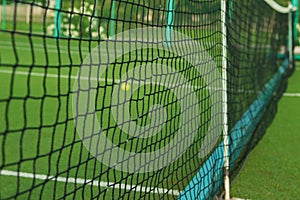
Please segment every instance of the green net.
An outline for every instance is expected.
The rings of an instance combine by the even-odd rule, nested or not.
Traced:
[[[1,0],[2,28],[0,32],[0,141],[1,145],[0,162],[1,199],[24,198],[42,198],[63,199],[67,198],[108,199],[212,199],[223,190],[224,148],[224,115],[228,116],[230,176],[235,177],[247,155],[263,135],[276,113],[277,103],[285,90],[288,74],[292,72],[292,63],[289,52],[289,14],[276,11],[263,1],[225,1],[227,10],[221,10],[221,0],[201,1],[115,0],[29,1],[24,0],[8,1]],[[227,89],[222,86],[224,58],[227,64]],[[227,99],[225,103],[222,91],[226,91]],[[222,25],[226,26],[227,32],[222,31]],[[226,19],[222,21],[222,13],[225,13]],[[228,113],[223,113],[226,104]],[[228,43],[223,43],[225,37]]]

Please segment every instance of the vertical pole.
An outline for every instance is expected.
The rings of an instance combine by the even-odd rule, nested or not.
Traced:
[[[61,12],[60,14],[61,6],[61,0],[56,0],[55,6],[55,10],[54,25],[54,37],[59,37],[60,33],[61,21]]]
[[[173,14],[174,10],[174,2],[173,0],[169,0],[167,7],[168,7],[167,15],[167,19],[166,36],[166,41],[168,46],[170,46],[170,45],[171,38],[172,28],[174,24]]]
[[[2,3],[2,30],[6,30],[6,0],[3,0]]]
[[[224,184],[225,196],[225,200],[230,200],[230,191],[229,170],[229,146],[228,125],[228,117],[227,96],[227,39],[226,18],[226,0],[221,0],[221,13],[222,35],[222,87],[223,93],[222,91],[223,113],[223,127],[224,149]]]
[[[112,0],[111,9],[110,25],[110,36],[111,38],[114,34],[115,36],[115,0]]]
[[[294,8],[292,4],[289,4],[289,8],[290,8],[288,15],[288,30],[289,28],[288,33],[288,44],[289,60],[290,66],[293,67],[293,40],[294,42],[293,37],[293,30],[294,32],[293,25],[293,18],[292,20],[293,14],[293,8]]]
[[[294,33],[294,41],[296,41],[297,37],[297,31],[296,27],[298,23],[299,15],[298,6],[299,8],[299,0],[293,0],[291,1],[293,6],[298,9],[296,10],[295,14],[294,19],[293,29]]]
[[[233,0],[229,0],[229,5],[228,12],[230,23],[231,25],[232,21],[232,14],[233,4]]]

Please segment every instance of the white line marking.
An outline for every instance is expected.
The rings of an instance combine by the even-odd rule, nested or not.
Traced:
[[[88,54],[89,52],[88,47],[84,48],[83,46],[81,49],[77,49],[71,46],[71,48],[69,49],[62,46],[57,47],[57,45],[47,44],[46,45],[40,44],[35,44],[32,46],[31,47],[28,43],[22,42],[17,42],[16,44],[16,48],[19,50],[33,51],[46,52],[44,48],[45,47],[47,48],[47,52],[54,53],[58,53],[58,48],[60,53],[77,53],[81,52],[83,54]],[[13,49],[12,44],[11,42],[1,41],[0,40],[1,48],[2,49]],[[91,50],[95,48],[93,47],[91,47]]]
[[[284,93],[283,96],[292,97],[300,97],[300,93]]]
[[[41,180],[45,180],[61,182],[68,183],[85,184],[93,186],[98,186],[108,188],[112,188],[125,190],[129,190],[139,192],[147,192],[161,194],[166,194],[178,196],[181,194],[178,190],[174,190],[161,188],[151,187],[147,187],[136,185],[129,185],[120,183],[108,182],[94,180],[90,179],[86,179],[69,177],[63,177],[57,176],[59,177],[44,175],[46,174],[36,174],[24,172],[19,172],[7,170],[2,170],[1,169],[0,174],[6,176],[12,176],[19,177],[36,179]]]
[[[78,80],[78,76],[70,75],[61,75],[46,73],[48,74],[36,72],[16,71],[15,70],[14,74],[19,75],[29,76],[43,77],[54,78],[58,78],[71,79]],[[113,83],[118,84],[125,81],[125,80],[112,79],[108,78],[99,78],[91,77],[93,78],[80,76],[80,80],[99,81],[108,83],[112,84]],[[132,83],[135,84],[143,85],[146,84],[154,84],[161,85],[162,83],[155,82],[151,81],[142,81],[144,80],[139,81],[133,80]],[[163,84],[166,86],[173,87],[191,88],[196,88],[201,89],[201,87],[188,85],[179,85],[173,84],[167,85]],[[0,70],[0,73],[8,74],[12,74],[14,73],[10,70]],[[209,87],[204,87],[203,85],[203,89],[209,89]]]
[[[14,74],[18,75],[42,77],[55,78],[73,79],[76,80],[78,79],[78,76],[70,75],[72,76],[66,75],[61,75],[46,73],[48,74],[43,73],[31,72],[30,73],[25,71],[15,71]],[[215,91],[216,90],[222,90],[222,88],[214,88],[202,86],[195,86],[184,84],[186,85],[169,84],[163,83],[165,87],[166,86],[171,87],[176,88],[174,87],[184,88],[203,89],[203,90],[207,89]],[[81,80],[99,81],[108,83],[112,84],[113,83],[117,84],[121,83],[121,80],[116,79],[104,78],[93,78],[85,77],[81,76],[80,79]],[[151,81],[146,81],[140,80],[142,81],[133,80],[132,83],[135,84],[143,85],[146,84],[154,84],[161,85],[162,83]],[[14,73],[10,70],[0,70],[0,73],[8,74],[12,74]],[[251,93],[256,92],[254,91],[238,90],[238,92],[242,92]],[[126,80],[122,80],[123,83]]]
[[[59,51],[56,49],[47,48],[47,50],[46,52],[43,48],[39,48],[33,47],[34,48],[28,47],[17,47],[18,50],[25,51],[32,51],[36,52],[35,51],[39,52],[58,53],[56,54],[61,53],[65,54],[72,53],[79,53],[81,52],[83,54],[88,54],[89,52],[84,51],[80,51],[70,50],[60,49]],[[13,49],[9,46],[3,46],[5,47],[1,47],[1,49]]]
[[[78,76],[70,75],[60,75],[48,73],[47,74],[43,73],[35,72],[17,71],[13,74],[29,76],[42,77],[55,78],[72,79],[77,80],[78,78]],[[81,80],[85,80],[102,81],[111,82],[112,84],[113,80],[115,83],[118,83],[118,80],[111,79],[107,78],[108,79],[100,78],[99,79],[95,78],[84,77],[80,76]],[[13,72],[10,70],[0,70],[1,73],[10,74],[12,74]]]
[[[48,73],[45,76],[45,73],[34,72],[30,72],[30,76],[40,77],[57,78],[70,79],[74,79],[74,80],[78,79],[78,76],[70,75],[60,75]],[[83,80],[102,81],[102,82],[113,83],[117,84],[121,82],[120,80],[107,78],[93,78],[85,77],[81,76],[80,79]],[[292,97],[300,97],[300,93],[284,93],[283,96]],[[14,74],[20,75],[29,76],[29,72],[23,71],[15,71]],[[179,86],[175,84],[171,84],[167,86],[173,87],[177,87],[188,88],[192,87],[192,86],[188,85],[181,85]],[[258,91],[244,90],[240,89],[242,90],[238,90],[238,92],[245,93],[258,93]],[[10,70],[0,70],[0,73],[8,74],[12,74],[13,72]],[[152,84],[154,83],[159,85],[161,83],[149,82],[142,82],[143,85],[144,84]],[[205,89],[213,90],[213,88],[207,87],[203,87],[202,89]],[[141,82],[137,81],[133,81],[133,83],[140,84],[141,84]],[[193,86],[195,89],[200,89],[202,88],[201,87]]]
[[[35,44],[32,46],[44,48],[45,46],[47,47],[54,48],[52,49],[56,49],[59,47],[55,44],[48,44],[48,43],[45,45],[42,43],[37,43],[39,44]],[[16,46],[30,47],[30,44],[28,42],[24,42],[18,41],[16,42]],[[4,45],[9,46],[13,45],[12,44],[12,42],[10,41],[0,41],[0,44],[4,46]]]

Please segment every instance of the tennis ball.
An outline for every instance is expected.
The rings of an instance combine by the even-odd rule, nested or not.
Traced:
[[[121,86],[121,90],[124,91],[129,91],[130,89],[130,85],[126,83],[122,83]]]

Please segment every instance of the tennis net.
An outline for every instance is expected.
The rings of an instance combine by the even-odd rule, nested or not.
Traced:
[[[246,157],[264,134],[276,113],[277,104],[286,87],[288,77],[293,71],[292,7],[282,7],[272,1],[248,1],[220,0],[202,1],[112,0],[32,1],[22,0],[14,1],[2,0],[1,4],[0,57],[0,91],[0,141],[1,145],[0,162],[1,199],[24,198],[42,198],[153,199],[212,199],[224,190],[224,168],[228,170],[231,180],[235,177]]]

